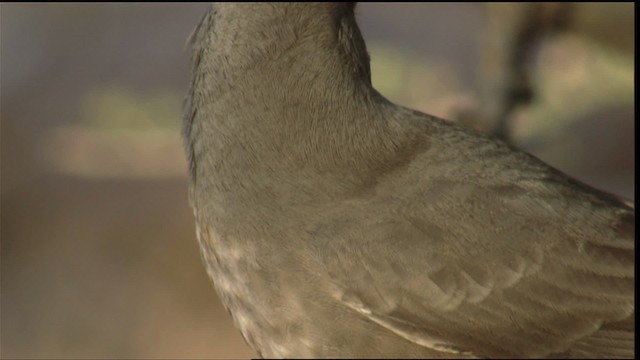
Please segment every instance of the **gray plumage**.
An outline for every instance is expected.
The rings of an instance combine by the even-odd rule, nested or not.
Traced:
[[[461,126],[393,104],[371,87],[368,53],[353,16],[353,3],[231,3],[215,5],[193,33],[193,79],[186,105],[184,134],[189,162],[191,200],[204,261],[218,293],[249,345],[264,357],[634,357],[634,208],[609,195],[583,185],[527,154]]]

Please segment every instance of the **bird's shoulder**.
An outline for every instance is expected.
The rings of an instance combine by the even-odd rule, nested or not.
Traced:
[[[425,132],[414,141],[427,143],[414,147],[421,150],[414,154],[401,154],[403,165],[380,172],[375,187],[359,196],[340,201],[323,213],[307,231],[309,245],[334,280],[336,300],[394,333],[418,344],[446,352],[484,356],[543,356],[566,351],[576,342],[595,333],[607,322],[623,320],[633,314],[634,211],[613,197],[581,184],[529,155],[461,127],[418,113],[408,113],[396,121],[408,121]]]

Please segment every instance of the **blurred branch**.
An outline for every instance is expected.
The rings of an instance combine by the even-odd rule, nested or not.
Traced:
[[[535,92],[531,84],[531,68],[537,51],[544,38],[551,34],[563,31],[568,27],[573,5],[569,3],[527,3],[520,21],[516,23],[514,34],[507,54],[504,86],[500,94],[499,105],[495,122],[493,128],[488,131],[491,135],[511,143],[510,120],[514,111],[519,107],[529,104],[535,98]]]

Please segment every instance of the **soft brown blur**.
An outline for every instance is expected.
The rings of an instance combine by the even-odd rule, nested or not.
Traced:
[[[245,358],[253,356],[219,302],[202,266],[187,198],[186,169],[180,135],[181,103],[189,82],[187,38],[209,5],[205,4],[1,4],[1,104],[1,357],[6,358]],[[633,104],[634,4],[576,4],[567,31],[546,36],[531,62],[535,96],[531,105],[512,113],[513,142],[585,182],[631,199],[634,195],[634,108]],[[373,81],[382,93],[401,104],[484,128],[476,122],[486,121],[499,99],[505,51],[523,5],[364,3],[357,7],[358,18],[372,57]]]

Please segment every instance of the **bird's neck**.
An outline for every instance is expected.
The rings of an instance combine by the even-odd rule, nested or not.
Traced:
[[[218,5],[205,17],[194,34],[193,45],[193,79],[186,110],[185,129],[193,183],[205,180],[207,185],[215,188],[220,199],[229,198],[228,204],[240,204],[242,198],[255,200],[267,196],[265,202],[284,201],[293,194],[337,193],[347,186],[319,189],[317,184],[341,184],[349,180],[355,187],[365,179],[368,169],[391,158],[400,141],[386,141],[383,137],[390,131],[384,121],[389,103],[371,87],[369,61],[363,39],[355,22],[352,5],[340,3],[272,3],[250,4],[238,3]],[[213,190],[207,189],[207,198],[212,196]]]
[[[194,73],[202,77],[203,83],[199,87],[195,78],[195,91],[206,92],[206,97],[218,99],[233,95],[244,100],[249,97],[272,104],[304,102],[307,106],[330,101],[335,105],[341,101],[350,101],[344,97],[366,93],[371,89],[369,59],[364,42],[355,21],[352,3],[230,3],[216,5],[203,21],[194,35]]]

